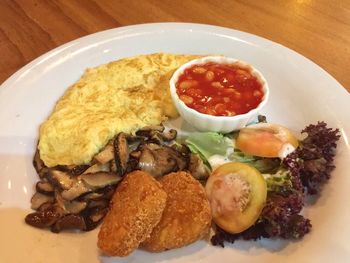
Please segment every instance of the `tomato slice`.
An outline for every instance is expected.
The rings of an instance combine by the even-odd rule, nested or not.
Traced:
[[[266,201],[267,191],[266,181],[258,170],[249,165],[241,163],[235,163],[231,162],[220,166],[213,171],[206,184],[206,192],[211,205],[213,219],[216,224],[229,233],[239,233],[245,230],[254,224],[259,217]]]
[[[260,124],[251,125],[247,127],[240,130],[238,137],[236,141],[236,147],[243,152],[247,154],[262,157],[279,157],[283,158],[286,154],[283,153],[287,150],[287,148],[291,151],[298,147],[298,142],[297,138],[293,135],[291,131],[281,125],[264,123],[258,123]]]

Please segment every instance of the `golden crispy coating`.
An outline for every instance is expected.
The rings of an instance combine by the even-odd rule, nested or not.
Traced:
[[[126,176],[117,188],[112,200],[110,209],[104,220],[98,235],[98,247],[106,254],[112,256],[126,256],[138,247],[140,243],[148,237],[160,220],[166,204],[167,195],[162,189],[161,184],[156,181],[151,175],[141,171],[134,171]]]
[[[187,172],[178,172],[165,175],[160,181],[164,189],[168,196],[166,206],[161,220],[152,232],[150,237],[145,240],[142,245],[147,251],[158,252],[169,249],[185,246],[203,237],[209,230],[211,222],[211,210],[203,186]]]

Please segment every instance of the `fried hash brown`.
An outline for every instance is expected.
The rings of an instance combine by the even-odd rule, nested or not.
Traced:
[[[158,182],[150,174],[140,171],[135,171],[128,174],[118,186],[112,199],[110,209],[104,220],[98,235],[98,247],[106,254],[112,256],[126,256],[139,246],[139,244],[147,238],[160,220],[166,204],[167,195]]]
[[[209,230],[211,222],[211,213],[209,203],[206,196],[205,191],[202,185],[188,173],[184,172],[179,172],[166,175],[160,181],[164,190],[168,195],[165,209],[161,220],[151,233],[150,237],[145,240],[142,244],[143,248],[149,251],[158,252],[169,249],[181,247],[189,244],[203,237]]]

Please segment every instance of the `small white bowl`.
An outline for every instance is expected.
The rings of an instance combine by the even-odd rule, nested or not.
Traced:
[[[260,72],[248,63],[236,59],[220,56],[208,56],[193,60],[192,60],[184,64],[177,69],[170,80],[170,91],[172,99],[181,117],[198,130],[203,131],[209,131],[227,133],[242,128],[254,120],[258,115],[260,110],[264,107],[268,100],[269,94],[269,90],[267,82]],[[262,85],[262,89],[264,93],[261,103],[255,108],[246,113],[233,116],[214,116],[201,113],[187,106],[179,97],[176,91],[176,84],[180,75],[188,68],[192,67],[194,65],[202,65],[207,63],[212,62],[226,64],[234,64],[244,68],[250,69],[251,74],[257,78]]]

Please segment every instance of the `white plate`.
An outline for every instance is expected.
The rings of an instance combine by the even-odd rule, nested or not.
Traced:
[[[350,134],[349,95],[343,87],[321,68],[297,53],[280,45],[253,35],[229,29],[205,25],[164,23],[139,25],[114,29],[87,36],[61,46],[31,62],[16,73],[1,86],[0,91],[0,244],[0,262],[185,262],[212,262],[216,260],[222,262],[322,262],[350,262],[350,211],[348,203],[350,180],[349,172],[350,149],[348,139]],[[22,218],[30,206],[29,202],[37,177],[31,163],[37,137],[39,124],[48,116],[54,104],[68,86],[77,80],[87,67],[91,67],[124,57],[155,52],[169,52],[195,54],[222,54],[249,62],[262,72],[269,83],[271,94],[270,100],[264,111],[269,121],[283,124],[298,132],[306,125],[323,119],[331,126],[339,128],[342,136],[339,144],[335,170],[330,181],[322,191],[322,195],[313,206],[307,207],[304,212],[313,222],[312,232],[302,240],[296,242],[263,240],[256,242],[240,241],[223,249],[211,246],[205,242],[201,241],[187,247],[158,254],[153,254],[137,251],[125,259],[99,257],[96,245],[96,231],[82,234],[53,234],[48,231],[38,230],[25,225]]]

